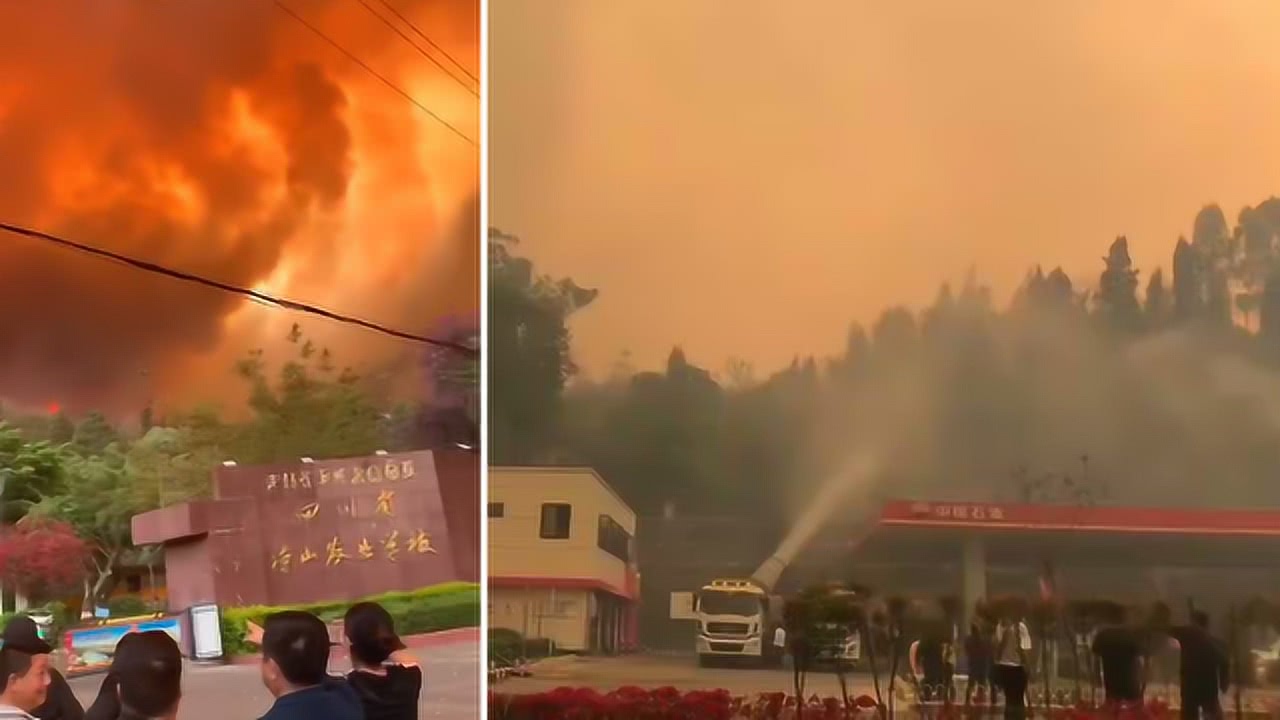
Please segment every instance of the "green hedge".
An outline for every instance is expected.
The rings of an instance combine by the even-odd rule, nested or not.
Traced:
[[[404,636],[479,625],[480,615],[480,599],[479,586],[473,583],[450,582],[413,591],[388,593],[360,599],[380,603],[394,619],[397,632]],[[343,601],[285,606],[251,606],[223,609],[222,614],[222,636],[224,653],[230,656],[256,652],[258,648],[245,639],[249,621],[261,625],[267,615],[284,610],[301,610],[315,614],[327,623],[340,621],[346,611],[355,601]]]
[[[508,667],[520,660],[529,660],[547,657],[551,654],[551,642],[546,639],[526,639],[520,633],[513,630],[502,628],[490,628],[488,635],[488,657],[493,664],[499,667]]]

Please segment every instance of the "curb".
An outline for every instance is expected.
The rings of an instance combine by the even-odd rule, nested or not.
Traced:
[[[401,639],[409,649],[419,649],[470,642],[479,643],[479,627],[463,627],[423,634],[406,636]],[[262,656],[258,653],[248,655],[241,655],[230,658],[228,664],[241,665],[260,664]],[[339,645],[332,649],[330,658],[331,662],[337,660],[346,660],[348,656],[346,647]]]

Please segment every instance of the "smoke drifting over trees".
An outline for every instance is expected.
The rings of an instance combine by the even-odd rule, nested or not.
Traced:
[[[306,300],[329,302],[360,282],[359,274],[383,275],[382,297],[360,309],[400,323],[408,314],[384,306],[425,299],[442,288],[408,293],[401,280],[423,280],[433,273],[416,267],[423,247],[443,242],[455,215],[475,211],[440,189],[458,175],[474,194],[474,172],[455,158],[409,179],[387,159],[419,144],[427,120],[394,94],[367,92],[368,79],[269,2],[166,2],[151,3],[0,3],[0,218],[235,284],[255,286],[281,274]],[[161,375],[184,355],[207,354],[221,347],[227,319],[244,300],[151,277],[21,239],[6,236],[0,249],[0,348],[0,395],[24,403],[61,402],[74,408],[118,407],[123,396],[135,407],[139,372]],[[433,78],[426,83],[385,50],[387,31],[357,5],[327,2],[304,3],[306,15],[321,27],[331,28],[352,51],[369,58],[436,106],[451,98]],[[474,25],[471,9],[458,3],[407,3],[406,12],[439,20],[438,31],[467,59],[474,50],[475,28],[463,36],[472,47],[457,48],[454,31]],[[377,241],[400,249],[398,280],[386,281],[387,254],[371,250],[344,267],[337,261],[354,240],[370,244],[369,232],[378,232]],[[386,234],[354,205],[367,192],[386,192],[381,214],[399,221],[399,233]],[[427,310],[442,314],[475,305],[456,281],[443,288],[454,296]],[[418,187],[418,208],[410,212],[397,205],[391,186]],[[463,221],[456,237],[463,242],[474,221]],[[419,313],[416,328],[425,331],[432,319]],[[457,153],[475,163],[472,148]]]
[[[868,496],[937,499],[1021,499],[1038,478],[1054,478],[1047,486],[1078,488],[1094,501],[1136,504],[1275,505],[1280,498],[1273,478],[1280,463],[1280,276],[1278,272],[1276,199],[1242,211],[1233,225],[1216,206],[1206,207],[1194,219],[1190,240],[1178,239],[1169,258],[1132,258],[1125,237],[1114,239],[1093,277],[1072,279],[1060,270],[1033,269],[1008,307],[997,307],[978,278],[970,277],[956,288],[943,285],[932,305],[918,312],[904,307],[887,308],[869,328],[853,326],[843,353],[829,359],[801,358],[761,382],[723,382],[675,348],[665,369],[570,384],[559,409],[538,419],[545,442],[536,449],[493,440],[494,462],[579,462],[596,466],[640,512],[659,512],[668,501],[687,511],[711,514],[747,512],[762,518],[792,517],[827,477],[859,450],[872,451],[881,470]],[[510,320],[495,309],[490,332],[499,333]],[[1155,266],[1172,261],[1172,283]],[[490,427],[505,421],[496,408]],[[734,378],[751,376],[735,365]]]

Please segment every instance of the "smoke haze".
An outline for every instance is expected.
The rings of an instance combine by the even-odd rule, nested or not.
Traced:
[[[868,322],[887,304],[927,305],[941,280],[960,278],[971,265],[1006,300],[1031,265],[1063,266],[1078,283],[1093,283],[1106,242],[1125,233],[1144,279],[1158,265],[1168,270],[1174,242],[1204,203],[1219,202],[1233,221],[1237,209],[1280,192],[1280,137],[1270,120],[1280,112],[1280,58],[1270,49],[1280,13],[1276,3],[1130,2],[903,4],[887,3],[665,3],[620,2],[508,0],[492,7],[492,224],[522,236],[522,249],[542,267],[602,290],[599,300],[574,320],[576,360],[601,377],[624,349],[640,367],[657,367],[674,343],[715,371],[734,355],[770,371],[798,355],[838,352],[850,319]]]
[[[0,13],[0,218],[180,269],[424,332],[444,315],[475,313],[478,287],[477,152],[351,63],[269,2],[2,3]],[[156,396],[174,403],[224,399],[231,359],[251,347],[274,344],[295,321],[347,363],[385,362],[414,348],[320,321],[250,305],[242,299],[148,275],[8,235],[0,241],[0,396],[21,404],[58,403],[73,410],[136,408]],[[478,131],[478,103],[357,4],[309,0],[290,7],[474,138]],[[399,2],[397,6],[473,72],[478,66],[478,13],[474,2]]]

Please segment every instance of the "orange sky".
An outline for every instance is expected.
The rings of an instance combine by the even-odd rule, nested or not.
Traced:
[[[641,2],[637,0],[501,0],[490,5],[491,224],[519,236],[541,269],[601,289],[601,296],[574,322],[576,359],[594,374],[603,373],[625,349],[639,366],[654,366],[678,343],[698,362],[718,371],[730,356],[746,358],[764,373],[800,354],[833,354],[841,345],[850,320],[871,320],[887,303],[928,303],[942,280],[960,280],[971,265],[1005,297],[1033,264],[1062,265],[1081,283],[1094,283],[1109,241],[1125,233],[1142,274],[1169,262],[1174,242],[1204,203],[1219,202],[1229,215],[1280,190],[1280,54],[1275,51],[1280,2],[1247,0],[1210,3],[1181,0],[926,3],[860,2]]]
[[[425,334],[444,315],[475,313],[478,293],[477,152],[269,2],[166,3],[0,3],[0,218],[158,262]],[[208,400],[228,401],[231,360],[251,348],[279,346],[293,321],[334,350],[338,362],[377,363],[418,348],[350,328],[246,303],[241,299],[164,280],[6,236],[0,249],[0,398],[40,407],[54,401],[72,410],[137,408],[150,398],[164,406]],[[479,139],[478,102],[354,0],[285,0],[288,6],[474,139]],[[467,68],[478,75],[478,12],[475,0],[389,0]]]

